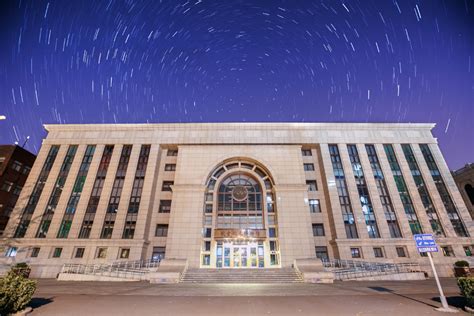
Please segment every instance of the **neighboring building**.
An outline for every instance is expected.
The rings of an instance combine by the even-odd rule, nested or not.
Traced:
[[[21,147],[14,145],[0,145],[0,235],[2,235],[22,189],[35,160],[36,156]]]
[[[457,185],[466,205],[471,217],[471,219],[474,218],[474,163],[466,164],[464,167],[452,172],[453,177]]]
[[[434,255],[436,263],[451,267],[454,261],[471,255],[474,240],[471,219],[431,131],[435,124],[295,123],[207,123],[190,124],[44,125],[48,133],[6,231],[8,237],[3,262],[26,261],[33,265],[32,276],[54,277],[64,263],[100,263],[120,260],[161,259],[186,259],[190,268],[275,268],[291,266],[295,259],[316,257],[380,261],[429,263],[416,251],[413,233],[434,233],[443,250]],[[439,271],[446,276],[449,269]]]

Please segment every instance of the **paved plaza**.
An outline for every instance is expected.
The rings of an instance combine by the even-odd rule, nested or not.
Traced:
[[[444,315],[433,309],[440,306],[437,296],[437,290],[434,280],[397,282],[389,281],[358,282],[354,281],[329,284],[259,284],[255,285],[235,284],[220,285],[198,284],[156,285],[143,282],[61,282],[51,279],[40,279],[32,304],[34,308],[33,315],[188,315],[342,315]],[[460,311],[458,315],[466,314],[461,310],[464,300],[460,296],[455,279],[441,279],[449,304]]]

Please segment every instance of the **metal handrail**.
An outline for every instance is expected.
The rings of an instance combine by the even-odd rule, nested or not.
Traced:
[[[322,259],[322,263],[326,270],[334,272],[335,278],[339,280],[350,279],[354,279],[362,277],[398,273],[404,273],[423,272],[418,263],[397,263],[375,262],[360,261],[356,260],[332,259]]]
[[[141,279],[146,274],[156,269],[159,266],[160,260],[150,260],[124,261],[118,261],[107,264],[82,264],[70,263],[64,264],[61,270],[61,273],[70,274],[80,274],[95,275],[128,278]]]

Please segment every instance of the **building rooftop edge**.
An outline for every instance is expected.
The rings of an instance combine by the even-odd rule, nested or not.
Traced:
[[[346,128],[350,127],[359,128],[378,128],[401,129],[413,128],[420,129],[432,129],[437,125],[434,123],[363,123],[341,122],[255,122],[226,122],[212,123],[131,123],[109,124],[97,123],[99,124],[43,124],[43,126],[48,132],[54,129],[68,129],[73,130],[94,129],[96,130],[105,128],[122,129],[130,128],[151,129],[161,128],[166,129],[171,129],[188,128],[192,126],[204,128],[207,127],[213,127],[234,128],[246,126],[256,128],[269,128],[273,127],[282,128],[331,128],[342,127]]]

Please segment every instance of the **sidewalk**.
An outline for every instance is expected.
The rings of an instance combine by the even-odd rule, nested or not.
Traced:
[[[110,282],[59,282],[55,280],[39,280],[33,303],[34,310],[32,315],[207,315],[362,315],[444,315],[433,309],[441,304],[435,299],[438,295],[434,280],[398,282],[385,281],[375,282],[339,282],[331,285],[321,284],[210,285],[192,284],[157,285],[141,282],[114,283]],[[443,287],[450,304],[459,307],[463,306],[463,300],[460,296],[454,279],[442,279]],[[457,315],[463,315],[462,311]]]

